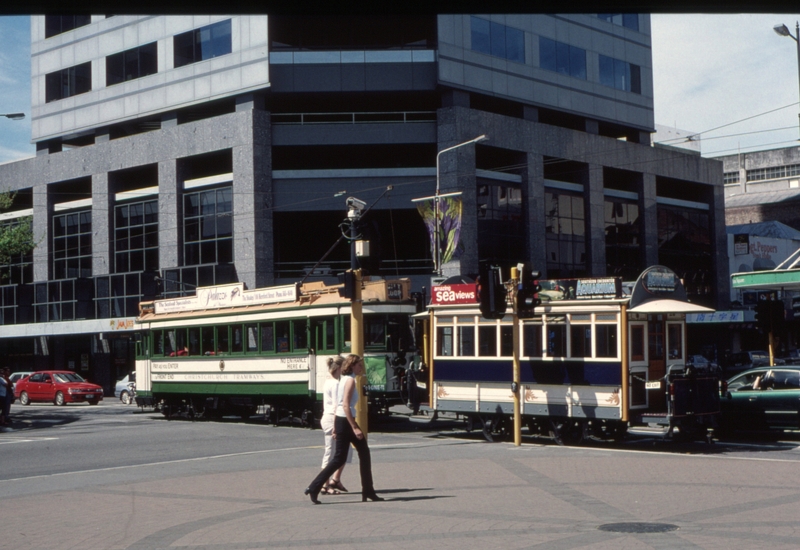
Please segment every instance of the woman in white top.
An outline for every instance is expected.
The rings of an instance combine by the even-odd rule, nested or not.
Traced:
[[[325,440],[325,450],[322,460],[322,468],[325,468],[333,455],[334,442],[333,437],[334,422],[336,405],[338,401],[338,389],[340,378],[340,371],[345,358],[339,356],[328,358],[328,368],[330,376],[325,383],[323,391],[323,402],[324,408],[321,423]],[[341,482],[341,475],[345,465],[343,464],[326,483],[320,491],[324,494],[336,494],[340,491],[348,492]],[[352,448],[348,449],[347,463],[352,462]]]
[[[356,447],[359,458],[360,473],[362,489],[362,503],[368,500],[375,501],[385,500],[377,495],[374,489],[371,468],[371,457],[366,437],[355,420],[355,407],[359,397],[354,377],[364,373],[364,366],[363,359],[357,355],[351,355],[346,358],[342,367],[336,408],[333,434],[336,444],[333,458],[305,490],[305,494],[310,496],[311,501],[315,504],[319,504],[318,496],[325,483],[336,470],[345,464],[348,450],[351,444]]]

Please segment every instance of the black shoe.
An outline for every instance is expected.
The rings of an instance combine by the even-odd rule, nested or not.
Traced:
[[[371,501],[376,502],[385,500],[384,498],[380,497],[373,491],[371,494],[366,493],[362,493],[362,502]]]
[[[311,500],[313,504],[319,504],[321,503],[317,498],[319,493],[318,491],[316,492],[312,491],[310,487],[309,487],[305,489],[304,493],[305,495],[309,495]]]

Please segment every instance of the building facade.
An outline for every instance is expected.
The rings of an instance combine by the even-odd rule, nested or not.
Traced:
[[[133,366],[133,322],[140,300],[192,292],[195,287],[241,281],[250,288],[335,276],[350,265],[349,246],[338,241],[348,195],[370,204],[359,232],[370,241],[370,256],[360,261],[371,276],[408,276],[417,292],[430,285],[433,266],[429,235],[412,199],[456,191],[461,193],[460,239],[455,256],[443,266],[443,275],[474,275],[480,259],[491,258],[506,267],[528,260],[548,277],[620,276],[631,281],[648,265],[663,264],[681,274],[693,301],[724,309],[729,297],[721,163],[667,147],[650,146],[654,127],[650,17],[632,14],[349,16],[32,16],[32,138],[38,148],[36,157],[0,166],[1,186],[17,192],[14,208],[0,215],[1,223],[32,223],[38,244],[31,255],[13,260],[2,283],[0,348],[18,368],[71,367],[109,388]],[[489,139],[436,156],[438,152],[482,135]]]

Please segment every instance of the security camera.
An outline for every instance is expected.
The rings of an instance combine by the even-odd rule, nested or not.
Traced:
[[[362,211],[367,207],[366,202],[360,200],[354,197],[348,197],[346,200],[346,204],[350,210]]]

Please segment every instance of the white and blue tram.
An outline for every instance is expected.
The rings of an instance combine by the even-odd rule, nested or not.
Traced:
[[[255,414],[259,406],[268,406],[274,421],[286,417],[303,419],[308,424],[321,415],[323,386],[328,375],[327,360],[331,355],[350,353],[350,301],[339,296],[340,285],[327,286],[322,283],[315,283],[246,290],[241,283],[197,289],[194,296],[142,302],[137,320],[136,397],[138,405],[159,406],[164,414],[182,413],[212,417],[232,414],[247,417]],[[365,280],[362,288],[365,360],[367,380],[366,386],[372,409],[381,409],[406,400],[404,378],[407,366],[406,351],[412,344],[410,318],[418,309],[410,294],[410,280]]]
[[[486,319],[481,316],[475,285],[447,285],[433,288],[428,313],[431,346],[426,358],[430,365],[431,403],[434,411],[462,414],[472,426],[480,426],[488,438],[510,431],[513,425],[514,397],[512,382],[518,383],[522,418],[530,433],[553,436],[558,442],[575,442],[587,437],[618,440],[630,429],[671,437],[709,438],[719,413],[719,372],[700,372],[686,362],[686,312],[712,311],[688,302],[681,280],[669,269],[656,266],[644,271],[628,294],[619,278],[581,279],[542,281],[541,304],[533,318],[521,320],[519,344],[520,380],[513,381],[513,323],[517,321],[510,310],[503,319]]]

